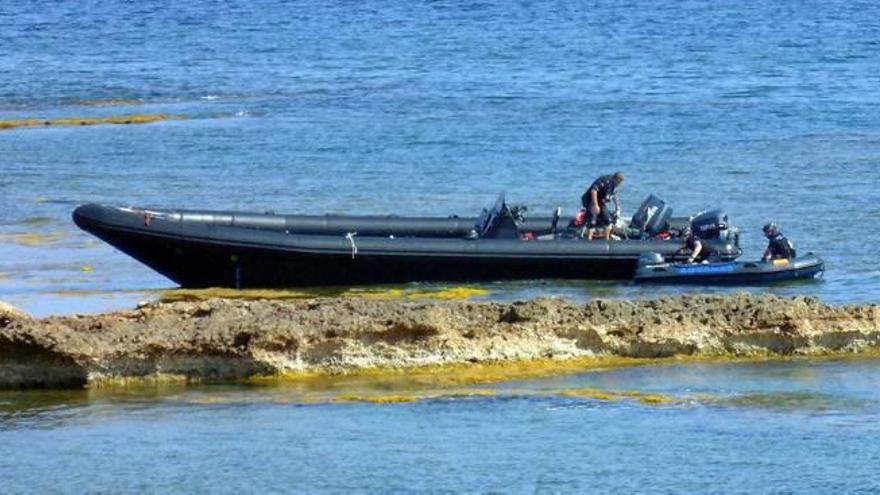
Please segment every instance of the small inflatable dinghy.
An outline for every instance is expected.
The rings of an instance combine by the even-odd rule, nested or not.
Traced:
[[[810,279],[824,273],[825,265],[822,259],[811,253],[791,260],[779,259],[770,261],[740,262],[728,261],[693,264],[665,262],[661,257],[651,254],[641,256],[634,280],[643,283],[708,284],[733,284],[748,285],[800,279]]]

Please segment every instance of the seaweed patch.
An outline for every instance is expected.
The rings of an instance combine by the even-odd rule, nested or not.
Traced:
[[[244,300],[290,300],[324,298],[330,297],[357,298],[380,300],[462,300],[489,294],[487,289],[461,286],[457,287],[432,289],[388,288],[377,287],[373,288],[353,288],[339,287],[296,289],[234,289],[221,287],[201,289],[187,289],[181,288],[162,291],[159,297],[162,302],[189,301],[201,301],[217,298]]]
[[[69,117],[54,119],[34,119],[0,120],[0,130],[8,130],[20,128],[29,128],[59,126],[89,126],[107,124],[125,125],[132,124],[144,124],[169,120],[181,120],[187,118],[180,115],[170,115],[169,114],[131,114],[101,117]]]
[[[654,405],[682,403],[682,399],[672,396],[655,393],[649,393],[638,391],[622,391],[608,390],[593,388],[576,388],[563,390],[558,393],[563,396],[585,398],[603,401],[610,401],[632,399],[636,400],[644,404]]]
[[[54,232],[50,233],[14,233],[0,234],[0,242],[11,242],[23,246],[33,247],[42,246],[55,243],[62,239],[66,235],[62,232]]]

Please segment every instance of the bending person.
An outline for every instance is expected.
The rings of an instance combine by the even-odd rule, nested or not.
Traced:
[[[682,230],[681,235],[684,242],[684,248],[690,251],[690,254],[686,261],[688,263],[692,263],[705,261],[709,259],[711,254],[711,249],[702,242],[693,232],[692,226],[688,225]]]
[[[620,205],[616,191],[625,179],[622,172],[617,172],[612,175],[604,175],[594,181],[581,197],[582,203],[587,212],[586,222],[587,230],[587,239],[592,240],[598,227],[605,228],[605,239],[609,240],[613,229],[611,228],[614,222],[614,216],[608,209],[606,205],[609,201],[613,201],[615,206],[615,215],[619,210]]]

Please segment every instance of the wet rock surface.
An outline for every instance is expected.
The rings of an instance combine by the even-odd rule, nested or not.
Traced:
[[[146,303],[131,311],[34,319],[6,305],[0,303],[0,388],[73,387],[163,381],[224,381],[292,373],[343,373],[373,368],[406,368],[430,365],[612,356],[630,357],[803,355],[862,352],[880,346],[880,306],[827,306],[814,299],[739,294],[728,296],[687,296],[646,300],[597,300],[581,306],[558,298],[509,303],[446,301],[438,302],[384,301],[335,298],[295,301],[213,299],[199,302]]]

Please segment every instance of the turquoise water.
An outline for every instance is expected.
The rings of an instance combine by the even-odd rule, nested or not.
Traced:
[[[0,471],[6,492],[214,492],[225,493],[391,491],[461,492],[738,493],[874,493],[880,489],[876,471],[880,456],[880,397],[880,361],[841,361],[651,366],[475,387],[495,395],[475,396],[457,395],[396,404],[302,402],[306,390],[295,385],[273,387],[209,386],[152,391],[0,393]],[[634,399],[608,401],[559,395],[560,391],[581,387],[652,392],[678,401],[664,404],[646,404]]]
[[[880,269],[873,246],[879,244],[880,96],[876,69],[880,63],[880,7],[873,3],[829,2],[718,3],[709,1],[564,3],[380,2],[353,5],[346,2],[293,3],[266,1],[233,4],[196,1],[183,6],[156,2],[22,3],[0,15],[1,120],[162,113],[186,118],[145,125],[27,128],[0,131],[0,297],[39,315],[128,307],[171,282],[75,229],[68,216],[75,205],[83,202],[306,213],[395,213],[403,215],[474,215],[505,189],[511,202],[529,205],[533,214],[548,215],[557,205],[573,215],[583,188],[599,174],[621,169],[630,177],[622,189],[624,212],[632,212],[649,192],[662,196],[682,215],[722,206],[742,230],[746,258],[759,258],[764,246],[759,227],[774,218],[803,251],[819,252],[829,262],[825,282],[769,289],[784,294],[808,293],[834,303],[874,301],[880,287]],[[581,300],[596,297],[638,297],[683,289],[644,289],[627,284],[549,283],[492,284],[493,297],[514,298],[553,293]]]
[[[182,118],[147,124],[0,129],[0,298],[37,315],[122,309],[173,285],[164,278],[75,229],[69,218],[74,205],[87,202],[175,207],[310,213],[395,213],[401,215],[474,215],[504,189],[510,200],[544,216],[557,206],[573,214],[584,186],[600,174],[622,169],[629,176],[622,190],[624,211],[632,212],[647,193],[657,193],[682,214],[723,206],[743,232],[744,258],[757,258],[763,249],[759,226],[775,219],[803,251],[816,251],[828,261],[824,281],[749,290],[815,295],[830,303],[876,302],[879,294],[880,196],[880,6],[872,2],[454,2],[212,2],[51,2],[35,0],[0,7],[0,121],[161,113]],[[298,387],[198,387],[150,390],[0,393],[0,492],[498,491],[503,492],[877,492],[879,364],[871,360],[638,368],[492,386],[493,396],[454,395],[401,404],[331,403]],[[550,281],[486,284],[490,298],[509,299],[551,294],[580,301],[596,297],[642,297],[714,288],[644,288],[625,283]],[[557,392],[574,386],[657,392],[676,400],[653,406],[632,398],[610,401],[564,396]]]

